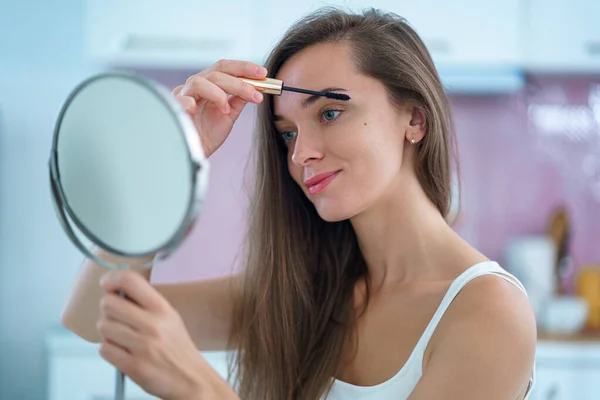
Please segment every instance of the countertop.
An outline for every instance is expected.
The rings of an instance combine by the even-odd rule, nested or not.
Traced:
[[[600,331],[584,331],[572,334],[565,334],[551,333],[543,331],[538,331],[538,341],[550,341],[557,342],[555,341],[570,342],[591,342],[600,343]]]

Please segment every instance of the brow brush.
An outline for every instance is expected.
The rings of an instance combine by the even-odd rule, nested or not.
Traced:
[[[282,80],[271,78],[256,79],[241,77],[238,78],[254,86],[257,90],[268,94],[281,95],[283,91],[288,91],[313,95],[339,100],[346,101],[350,100],[350,96],[344,94],[328,91],[316,91],[305,89],[288,86],[285,86]]]

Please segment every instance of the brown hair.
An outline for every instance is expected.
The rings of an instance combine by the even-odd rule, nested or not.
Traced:
[[[230,372],[235,374],[234,386],[243,400],[282,400],[291,399],[316,400],[327,392],[336,375],[348,340],[353,337],[353,327],[357,317],[353,308],[354,285],[362,278],[366,280],[368,293],[367,267],[358,246],[355,234],[348,220],[333,223],[322,220],[313,206],[290,176],[287,164],[287,149],[278,137],[274,125],[272,96],[266,96],[259,108],[254,170],[254,189],[251,199],[246,247],[246,268],[241,281],[241,294],[234,311],[231,347],[237,350],[235,366],[230,362]],[[309,46],[320,43],[347,43],[351,45],[353,59],[360,72],[380,80],[385,86],[392,104],[412,103],[423,111],[427,122],[426,136],[417,146],[415,157],[416,172],[424,191],[445,217],[448,213],[450,201],[451,174],[450,163],[451,121],[446,97],[430,55],[415,31],[400,16],[371,9],[354,14],[337,8],[327,7],[306,16],[291,27],[270,54],[265,66],[273,77],[291,56]]]

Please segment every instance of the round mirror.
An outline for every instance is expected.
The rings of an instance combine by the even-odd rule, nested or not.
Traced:
[[[196,217],[205,194],[208,180],[208,167],[197,132],[190,118],[172,97],[170,92],[153,81],[129,73],[106,73],[91,77],[76,87],[65,102],[56,124],[50,162],[51,183],[55,205],[62,225],[73,242],[88,256],[104,266],[118,267],[99,259],[84,246],[73,230],[73,224],[93,244],[113,254],[128,257],[141,257],[155,253],[165,257],[179,245]]]

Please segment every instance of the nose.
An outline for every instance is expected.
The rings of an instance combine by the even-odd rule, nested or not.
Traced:
[[[305,130],[303,133],[298,132],[295,140],[291,159],[294,164],[300,167],[305,167],[323,158],[324,154],[322,142],[318,137],[318,133],[309,132]]]

